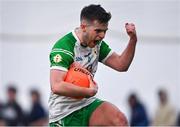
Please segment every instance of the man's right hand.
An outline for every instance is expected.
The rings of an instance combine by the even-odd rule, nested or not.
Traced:
[[[89,95],[86,97],[88,98],[93,96],[96,95],[97,91],[98,91],[98,87],[97,83],[93,80],[91,76],[88,76],[90,83],[89,91]]]

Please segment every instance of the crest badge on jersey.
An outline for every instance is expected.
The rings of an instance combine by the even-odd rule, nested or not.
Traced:
[[[58,63],[62,61],[62,58],[60,54],[56,54],[58,55],[55,55],[53,59],[55,63]]]

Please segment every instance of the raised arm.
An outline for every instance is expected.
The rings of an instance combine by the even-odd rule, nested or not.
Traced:
[[[105,62],[105,66],[106,65],[118,71],[127,71],[133,59],[135,52],[135,50],[137,39],[135,27],[135,25],[131,23],[126,23],[125,27],[128,35],[129,35],[130,39],[128,44],[124,51],[123,51],[121,55],[118,55],[118,54],[114,52],[111,56],[109,56]]]
[[[55,70],[57,69],[51,69],[50,72],[50,77],[51,91],[55,94],[71,97],[89,97],[94,96],[97,92],[97,90],[94,85],[93,87],[93,82],[89,82],[91,83],[90,86],[92,87],[88,88],[79,87],[75,85],[64,81],[64,80],[66,73],[65,71]]]

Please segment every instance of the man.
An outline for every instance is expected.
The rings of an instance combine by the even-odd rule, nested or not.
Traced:
[[[128,103],[131,111],[130,112],[130,126],[147,126],[149,125],[149,121],[145,106],[143,104],[139,99],[137,95],[135,93],[131,93],[128,98]]]
[[[25,124],[24,118],[24,114],[22,109],[18,102],[17,101],[17,97],[16,99],[17,95],[18,91],[17,91],[16,87],[13,86],[13,84],[11,85],[7,88],[7,92],[8,100],[6,104],[5,104],[2,112],[4,121],[5,121],[5,125],[8,126],[21,126]]]
[[[48,123],[47,120],[47,114],[42,104],[41,103],[41,95],[37,89],[32,89],[30,92],[31,99],[31,103],[32,103],[30,111],[28,115],[28,124],[31,126],[43,126],[47,124]]]
[[[123,71],[127,71],[131,63],[134,56],[135,48],[137,40],[135,28],[135,25],[131,23],[126,23],[125,27],[128,34],[130,38],[128,45],[121,55],[119,55],[111,50],[110,48],[103,39],[108,29],[108,23],[111,18],[111,14],[106,12],[100,5],[90,5],[83,8],[81,12],[80,19],[80,26],[60,39],[54,46],[50,54],[51,68],[50,73],[51,95],[49,101],[49,120],[50,126],[93,126],[118,125],[127,126],[127,120],[123,113],[116,107],[110,103],[96,98],[95,96],[97,92],[98,88],[93,79],[90,79],[90,88],[83,88],[64,81],[64,78],[70,66],[75,65],[81,66],[85,68],[91,72],[92,76],[96,73],[98,61],[120,72]],[[75,99],[72,97],[85,97],[82,99]]]
[[[158,93],[159,105],[155,113],[155,117],[154,117],[152,125],[155,126],[175,126],[176,124],[176,113],[174,108],[171,104],[169,100],[167,91],[163,88],[162,88],[160,89],[159,89]]]

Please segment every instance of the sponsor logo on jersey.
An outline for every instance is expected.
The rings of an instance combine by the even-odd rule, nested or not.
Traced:
[[[60,54],[56,54],[58,55],[55,55],[53,59],[55,63],[58,63],[62,61],[62,58]]]
[[[75,71],[81,72],[87,75],[91,75],[89,74],[91,73],[86,70],[81,68],[74,68],[74,72]]]
[[[83,61],[82,57],[76,57],[76,61]]]

